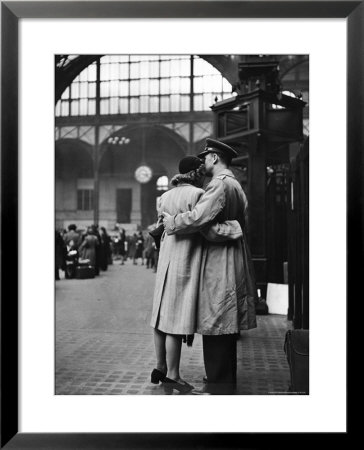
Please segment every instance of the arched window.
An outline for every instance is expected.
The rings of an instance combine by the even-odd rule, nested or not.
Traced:
[[[97,87],[99,83],[100,103],[99,111],[101,115],[195,111],[202,111],[209,110],[211,105],[217,101],[231,96],[231,84],[210,64],[198,56],[188,55],[108,55],[100,58],[100,76],[97,80],[97,63],[95,62],[81,72],[64,92],[56,107],[56,116],[79,116],[92,115],[96,113]]]
[[[162,176],[158,178],[156,184],[158,192],[159,191],[164,191],[168,190],[168,182],[169,184],[168,177],[166,176]]]

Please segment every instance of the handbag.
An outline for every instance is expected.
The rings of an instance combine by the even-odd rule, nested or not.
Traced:
[[[156,246],[156,247],[159,251],[160,247],[160,244],[161,238],[163,234],[164,230],[164,225],[162,224],[151,231],[149,231],[149,233],[153,238],[155,242]]]

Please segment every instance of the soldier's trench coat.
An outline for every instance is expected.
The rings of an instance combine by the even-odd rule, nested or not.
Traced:
[[[197,303],[199,292],[200,269],[202,261],[202,249],[204,238],[201,233],[197,232],[192,234],[178,236],[174,235],[169,236],[165,233],[162,235],[154,294],[151,326],[169,334],[193,334],[196,330],[196,324]],[[202,189],[186,183],[182,183],[161,196],[158,206],[158,214],[165,211],[172,215],[187,211],[191,211],[204,193]],[[224,241],[228,239],[236,239],[242,235],[241,229],[238,222],[227,222],[206,228],[203,233],[206,238],[216,241]],[[158,221],[157,226],[162,222]]]
[[[243,189],[230,170],[226,169],[222,172],[209,183],[205,192],[193,210],[168,218],[165,230],[168,234],[177,238],[185,236],[189,233],[194,233],[213,221],[238,220],[243,230],[243,239],[221,243],[215,243],[204,241],[201,255],[202,261],[200,271],[197,322],[197,332],[206,335],[216,335],[231,334],[256,327],[255,305],[256,287],[252,262],[246,240],[245,230],[247,209],[247,200]]]

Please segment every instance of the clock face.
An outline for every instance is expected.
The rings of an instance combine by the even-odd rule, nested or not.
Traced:
[[[137,168],[135,172],[135,177],[138,182],[143,183],[147,183],[151,180],[152,176],[152,169],[147,166],[141,166]]]

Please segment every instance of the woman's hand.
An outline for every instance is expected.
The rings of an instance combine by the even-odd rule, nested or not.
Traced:
[[[172,216],[166,212],[162,212],[161,215],[163,218],[163,223],[164,227],[166,227],[168,219]]]

